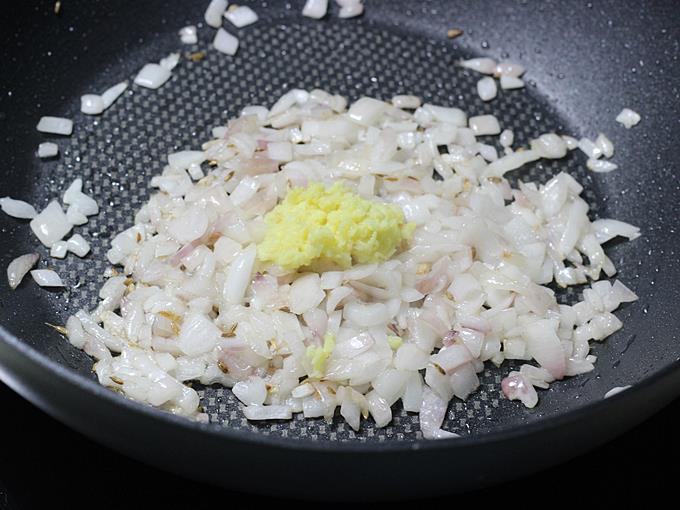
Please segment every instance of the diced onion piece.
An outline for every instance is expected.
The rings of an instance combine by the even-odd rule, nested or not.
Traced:
[[[326,296],[325,292],[321,288],[319,275],[315,273],[308,273],[296,279],[292,284],[290,289],[289,307],[292,313],[301,314],[317,307]]]
[[[84,257],[90,250],[90,246],[88,242],[79,234],[75,234],[66,242],[68,250],[69,251],[80,257]]]
[[[441,398],[436,392],[431,390],[428,386],[425,386],[422,393],[422,403],[419,416],[420,427],[424,438],[429,439],[441,439],[458,437],[458,435],[441,429],[446,413],[448,406],[448,402]]]
[[[387,104],[374,98],[363,97],[353,103],[348,112],[348,116],[355,121],[363,125],[371,125],[375,123],[387,108]]]
[[[622,124],[625,128],[629,129],[633,127],[639,123],[642,117],[636,112],[628,108],[624,108],[616,117],[616,121]]]
[[[179,170],[185,170],[194,164],[200,164],[206,159],[204,151],[198,151],[186,150],[168,154],[167,159],[170,166]]]
[[[602,156],[602,152],[598,146],[591,140],[584,137],[579,140],[578,144],[578,148],[591,159],[598,159]]]
[[[151,89],[157,89],[169,80],[171,76],[171,71],[159,64],[153,63],[148,63],[141,69],[134,79],[134,83],[140,86]]]
[[[195,25],[186,26],[179,30],[180,41],[184,44],[196,44],[198,41],[197,33],[197,29]]]
[[[461,366],[473,360],[472,355],[466,346],[462,344],[452,344],[450,346],[440,349],[438,353],[431,356],[431,362],[442,369],[447,375],[452,373]]]
[[[508,129],[506,129],[501,133],[500,138],[500,144],[504,147],[509,147],[513,144],[514,138],[514,132]]]
[[[377,428],[385,427],[392,419],[392,413],[390,407],[385,399],[379,395],[376,391],[371,391],[365,396],[368,404],[368,408],[375,422]]]
[[[419,97],[411,95],[395,95],[391,101],[393,106],[404,109],[413,109],[417,108],[421,106],[421,101]]]
[[[619,166],[609,161],[598,159],[589,158],[586,163],[587,168],[594,172],[599,173],[607,173],[616,170]]]
[[[343,307],[343,314],[346,319],[360,327],[372,327],[386,322],[390,317],[389,311],[385,304],[381,303],[367,303],[363,304],[357,303],[349,303]]]
[[[36,264],[39,259],[39,255],[36,253],[29,253],[16,258],[10,262],[7,268],[7,275],[10,288],[16,289],[21,282],[28,271]]]
[[[232,389],[235,396],[243,403],[248,406],[255,405],[263,405],[267,396],[267,388],[264,380],[260,377],[251,376],[247,380],[237,382]]]
[[[491,77],[484,77],[477,82],[477,91],[480,98],[484,101],[489,101],[495,98],[497,94],[497,88],[496,81]]]
[[[492,75],[496,72],[497,63],[493,59],[484,57],[482,58],[475,58],[467,60],[461,61],[460,64],[463,67],[480,73]]]
[[[269,142],[267,146],[267,152],[268,156],[271,160],[278,161],[287,162],[293,160],[293,145],[289,142]]]
[[[536,152],[540,157],[550,159],[558,159],[564,157],[567,152],[567,146],[563,139],[559,136],[553,133],[547,133],[539,136],[539,138],[532,140],[530,144],[532,150]]]
[[[214,48],[223,53],[229,55],[235,55],[238,49],[239,43],[238,38],[229,33],[225,29],[220,28],[217,33],[213,41]]]
[[[82,225],[88,222],[87,216],[81,212],[79,207],[75,204],[71,204],[67,209],[66,214],[67,221],[73,225]]]
[[[96,115],[100,114],[104,111],[105,107],[104,102],[100,95],[92,94],[87,94],[82,96],[81,97],[81,112],[90,115]]]
[[[315,19],[319,19],[323,18],[326,14],[328,6],[328,0],[307,0],[303,8],[302,12],[303,16]]]
[[[469,118],[469,126],[476,136],[489,135],[498,135],[501,131],[499,123],[496,117],[492,115],[483,115]]]
[[[464,127],[467,122],[467,115],[460,108],[439,106],[430,104],[426,104],[421,108],[439,122],[448,123],[458,127]],[[417,109],[414,118],[418,112]]]
[[[128,87],[128,81],[123,81],[109,88],[102,93],[101,96],[105,108],[109,108],[125,91]]]
[[[196,356],[207,353],[213,350],[222,333],[216,325],[206,315],[199,313],[194,313],[185,318],[182,324],[177,341],[177,345],[182,352],[189,356]]]
[[[555,332],[553,321],[548,319],[541,319],[529,324],[524,328],[523,335],[527,342],[528,350],[532,357],[556,379],[562,379],[566,372],[566,361],[564,352],[559,338]]]
[[[44,133],[63,135],[71,135],[73,130],[73,120],[61,117],[45,116],[40,119],[40,120],[37,126],[37,130]]]
[[[235,206],[239,206],[251,199],[256,193],[260,186],[260,181],[247,176],[241,180],[237,186],[232,192],[230,196],[232,202]]]
[[[67,255],[68,251],[68,245],[66,241],[56,241],[50,249],[50,257],[62,259]]]
[[[213,28],[217,28],[221,26],[222,22],[222,16],[228,5],[228,0],[211,0],[204,14],[204,18],[207,24]]]
[[[591,225],[591,229],[595,236],[597,241],[601,244],[610,240],[617,236],[621,236],[626,237],[630,240],[637,239],[640,235],[640,229],[630,224],[618,220],[610,219],[600,219],[595,221]]]
[[[256,246],[251,244],[248,248],[241,252],[231,264],[226,277],[223,290],[223,299],[228,304],[238,304],[242,301],[251,278],[252,271],[256,255]]]
[[[0,198],[0,207],[7,215],[21,219],[31,219],[36,217],[37,213],[34,207],[26,202],[8,197]]]
[[[503,90],[510,90],[522,88],[526,85],[521,78],[510,76],[501,75],[500,80],[500,85]]]
[[[509,400],[520,400],[528,408],[533,408],[538,402],[538,396],[533,386],[521,372],[512,371],[501,383],[502,391]]]
[[[47,269],[41,270],[32,270],[31,275],[37,284],[42,287],[63,287],[64,285],[60,277],[55,271]]]
[[[171,72],[178,64],[180,59],[180,53],[172,53],[159,61],[159,65]]]
[[[604,398],[608,398],[611,397],[628,389],[632,386],[630,385],[625,385],[627,386],[615,387],[609,390],[605,393]]]
[[[611,158],[614,153],[614,147],[612,142],[607,136],[602,133],[600,133],[594,142],[596,146],[606,158]]]
[[[249,6],[239,6],[238,7],[229,9],[224,13],[224,17],[236,27],[241,28],[254,23],[258,21],[258,16]]]
[[[350,3],[346,3],[342,5],[338,15],[341,18],[350,18],[358,16],[362,14],[364,10],[364,4],[360,1]]]
[[[265,406],[249,406],[244,408],[243,410],[245,417],[249,420],[288,420],[292,418],[292,410],[290,406],[286,405],[267,405]]]
[[[67,219],[58,201],[55,200],[49,203],[47,207],[31,220],[30,225],[31,229],[38,238],[45,246],[50,247],[56,242],[60,240],[71,231],[72,225]]]
[[[49,158],[57,156],[59,152],[59,148],[57,144],[50,142],[39,143],[38,150],[38,156],[41,158]]]
[[[525,68],[519,64],[507,61],[503,61],[498,63],[495,70],[495,74],[500,75],[502,79],[502,77],[518,78],[520,76],[525,73]]]

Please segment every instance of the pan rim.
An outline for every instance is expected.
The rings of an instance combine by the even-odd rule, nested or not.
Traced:
[[[205,424],[193,421],[133,400],[111,391],[71,369],[45,356],[0,325],[0,340],[22,356],[70,384],[129,412],[162,422],[179,428],[188,433],[199,433],[227,440],[287,450],[336,453],[399,453],[416,451],[447,450],[461,449],[516,440],[535,433],[558,429],[596,414],[614,402],[629,399],[652,386],[657,385],[680,369],[680,359],[673,360],[669,365],[636,383],[626,391],[591,402],[578,409],[571,409],[563,413],[539,419],[515,428],[508,428],[456,438],[436,440],[418,439],[410,441],[367,442],[351,441],[319,441],[275,436],[234,429],[217,424]]]

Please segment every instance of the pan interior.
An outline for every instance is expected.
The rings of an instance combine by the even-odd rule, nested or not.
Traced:
[[[61,143],[62,156],[53,163],[36,162],[31,201],[40,207],[59,195],[77,177],[83,178],[86,192],[95,197],[103,210],[77,231],[92,242],[92,253],[83,260],[71,255],[64,260],[50,259],[41,248],[42,264],[54,267],[69,286],[62,292],[29,290],[25,284],[17,292],[30,293],[36,305],[32,323],[8,319],[10,329],[49,356],[91,378],[91,360],[43,324],[47,322],[63,324],[68,315],[82,308],[93,309],[108,266],[105,255],[112,236],[132,224],[135,211],[150,197],[149,178],[161,172],[167,152],[196,148],[210,137],[211,128],[225,123],[248,104],[270,105],[284,92],[292,88],[320,88],[356,99],[363,95],[387,99],[398,93],[417,94],[426,102],[460,107],[471,115],[493,113],[504,128],[514,131],[516,146],[526,145],[530,139],[544,132],[579,134],[541,94],[530,79],[525,90],[501,91],[498,98],[486,104],[477,97],[476,82],[482,76],[454,65],[459,59],[470,56],[451,42],[411,35],[365,20],[316,22],[299,18],[285,23],[264,19],[239,34],[241,45],[236,57],[227,57],[207,47],[212,32],[204,29],[198,34],[203,44],[182,47],[183,57],[169,82],[155,91],[134,86],[111,108],[98,118],[77,114],[74,135]],[[541,404],[532,411],[502,398],[499,381],[512,367],[511,363],[499,369],[489,364],[480,376],[481,386],[466,402],[453,400],[443,427],[463,435],[514,427],[585,404],[619,383],[614,376],[601,381],[635,338],[624,329],[593,350],[601,357],[595,372],[555,384],[551,390],[540,392]],[[299,415],[289,422],[254,424],[245,420],[231,391],[220,387],[201,388],[202,403],[212,422],[256,433],[316,440],[409,441],[420,437],[417,416],[395,407],[393,422],[386,428],[376,429],[370,420],[364,421],[360,432],[355,433],[338,417],[331,425],[321,419],[305,420]],[[535,163],[512,178],[544,182],[560,171],[569,172],[585,187],[584,195],[594,216],[609,216],[606,181],[595,181],[586,169],[582,154],[571,153],[565,160]],[[617,245],[608,252],[634,289],[636,255],[625,245]],[[99,90],[133,74],[116,74],[115,66],[109,73],[92,77],[92,90]],[[166,53],[159,53],[157,59],[179,47],[174,27],[160,43]],[[579,298],[579,288],[559,293],[560,302],[570,304]],[[184,53],[206,50],[206,57],[198,62],[184,58]],[[632,314],[630,305],[617,314],[624,322]],[[26,224],[15,228],[28,236]],[[38,244],[32,239],[25,246]]]

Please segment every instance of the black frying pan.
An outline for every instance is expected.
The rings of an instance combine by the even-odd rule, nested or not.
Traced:
[[[42,266],[54,265],[71,288],[53,293],[26,281],[14,293],[0,283],[0,377],[14,389],[58,419],[113,448],[163,468],[228,487],[300,497],[377,498],[429,495],[468,489],[519,476],[582,453],[642,421],[680,393],[680,370],[677,207],[679,197],[677,151],[680,22],[675,1],[613,1],[591,3],[564,1],[369,1],[363,19],[339,20],[335,14],[320,22],[300,17],[302,2],[250,2],[262,18],[258,24],[238,31],[242,46],[235,59],[210,51],[202,62],[182,61],[170,82],[157,92],[135,88],[98,119],[79,113],[79,95],[105,89],[180,47],[176,31],[185,24],[200,22],[206,2],[143,2],[64,0],[57,16],[51,1],[13,2],[4,11],[1,34],[0,138],[2,145],[2,194],[24,199],[41,208],[76,177],[84,177],[87,191],[96,197],[103,211],[80,230],[93,244],[93,252],[83,260],[72,257],[60,262],[43,256]],[[416,417],[396,410],[393,425],[379,430],[367,422],[356,436],[339,420],[330,425],[318,420],[253,425],[245,421],[228,389],[203,388],[203,403],[213,423],[204,426],[134,403],[98,385],[90,372],[91,360],[44,323],[59,323],[80,307],[92,307],[103,279],[104,257],[110,237],[131,223],[134,211],[147,199],[149,176],[160,171],[162,156],[176,149],[194,147],[208,138],[210,129],[234,115],[246,104],[269,103],[290,87],[320,87],[355,98],[363,94],[387,98],[396,93],[415,93],[433,103],[459,105],[471,113],[495,112],[521,143],[549,129],[593,137],[602,130],[614,140],[619,171],[608,174],[587,174],[583,158],[574,153],[565,161],[536,164],[517,178],[544,180],[562,168],[578,176],[596,216],[617,218],[641,226],[643,238],[608,247],[622,280],[638,293],[641,299],[617,312],[625,327],[593,350],[599,359],[594,372],[553,385],[533,411],[499,397],[498,383],[511,367],[486,368],[481,389],[466,402],[453,402],[444,427],[464,435],[461,439],[430,442],[420,439]],[[506,92],[489,105],[481,103],[473,90],[478,77],[453,65],[460,58],[476,55],[513,59],[528,67],[526,91]],[[34,127],[42,114],[74,117],[74,136],[57,140],[62,153],[56,161],[39,161],[34,154],[39,142],[46,140]],[[25,223],[1,215],[1,265],[38,246]],[[626,105],[644,116],[640,126],[625,131],[613,118]],[[634,387],[605,401],[602,396],[610,388],[630,384]],[[197,51],[209,45],[214,31],[203,27]],[[462,28],[466,34],[452,41],[446,35],[449,28]],[[562,302],[573,302],[578,291],[560,295]]]

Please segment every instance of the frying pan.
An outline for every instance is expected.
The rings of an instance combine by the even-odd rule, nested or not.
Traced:
[[[49,259],[25,223],[1,215],[0,265],[36,248],[43,255],[41,267],[54,266],[69,286],[63,291],[48,291],[26,280],[14,293],[0,283],[0,377],[16,391],[61,421],[110,447],[157,466],[226,487],[302,498],[369,499],[427,496],[470,489],[517,477],[582,453],[642,421],[680,393],[680,370],[677,207],[678,189],[677,127],[680,116],[677,5],[673,2],[606,1],[589,3],[566,1],[368,1],[362,19],[340,20],[333,5],[330,16],[320,22],[300,17],[302,2],[247,2],[261,15],[258,24],[236,31],[242,46],[234,58],[211,51],[199,62],[184,60],[158,92],[134,87],[100,118],[81,115],[78,98],[133,76],[145,62],[155,62],[172,51],[208,50],[214,31],[202,26],[196,47],[180,47],[177,29],[201,21],[206,2],[64,0],[57,16],[51,2],[12,2],[1,22],[0,138],[2,145],[1,194],[23,199],[41,208],[78,176],[103,210],[79,231],[92,242],[93,252],[85,258]],[[62,324],[75,309],[94,307],[106,266],[104,254],[113,235],[131,224],[134,212],[149,196],[148,178],[161,170],[165,153],[197,147],[218,126],[248,104],[267,104],[292,87],[326,89],[355,99],[361,95],[388,98],[397,93],[414,93],[433,103],[461,106],[471,114],[495,113],[521,144],[549,130],[592,137],[602,130],[615,141],[618,171],[607,174],[587,173],[582,156],[573,152],[566,160],[537,163],[512,178],[543,181],[563,169],[583,182],[594,217],[614,217],[640,226],[644,236],[630,243],[610,243],[608,251],[622,278],[641,298],[617,312],[625,327],[592,350],[599,358],[594,372],[560,382],[541,394],[540,404],[532,411],[499,396],[499,380],[513,367],[485,368],[480,389],[465,402],[452,402],[444,426],[464,436],[456,440],[424,441],[419,434],[416,417],[396,408],[393,424],[378,430],[369,419],[355,435],[342,421],[304,420],[248,424],[229,390],[217,387],[199,388],[212,423],[199,424],[135,403],[96,384],[90,358],[73,347],[45,323]],[[475,94],[477,76],[454,65],[458,59],[481,55],[515,60],[528,67],[526,90],[502,92],[491,104],[482,103]],[[34,127],[42,114],[73,117],[76,129],[68,139],[39,135]],[[644,116],[639,126],[627,131],[613,120],[622,107],[631,107]],[[39,142],[54,139],[61,148],[59,158],[40,162],[34,154]],[[632,388],[604,401],[607,389],[632,384]],[[570,303],[579,297],[579,288],[559,295],[561,302]],[[463,29],[465,35],[450,41],[445,34],[450,27]]]

